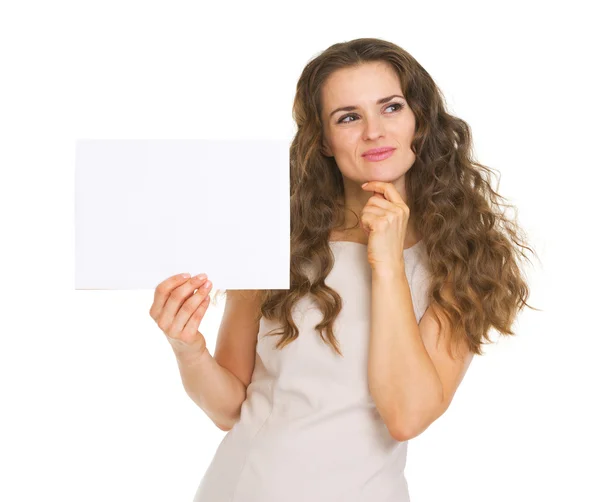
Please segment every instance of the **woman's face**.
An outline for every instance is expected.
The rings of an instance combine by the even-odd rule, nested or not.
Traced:
[[[369,62],[354,68],[338,70],[327,79],[322,89],[323,155],[333,156],[344,177],[360,186],[367,181],[379,181],[394,182],[400,178],[408,171],[415,161],[415,156],[410,147],[415,128],[415,117],[404,98],[399,79],[395,72],[386,62]],[[395,148],[392,155],[382,161],[370,161],[361,155],[368,150],[381,147],[390,147]],[[356,107],[352,110],[336,110],[342,107]],[[377,100],[393,96],[384,103]]]

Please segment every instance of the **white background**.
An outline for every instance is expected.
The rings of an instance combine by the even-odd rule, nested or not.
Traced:
[[[333,43],[366,36],[388,39],[409,51],[430,73],[447,98],[450,112],[466,120],[473,129],[477,159],[501,172],[500,193],[519,208],[518,218],[542,259],[528,272],[532,291],[529,303],[543,312],[525,310],[514,327],[517,335],[486,347],[484,357],[476,357],[448,412],[409,444],[406,474],[413,501],[599,501],[598,475],[598,309],[597,228],[599,79],[597,73],[597,30],[591,2],[353,2],[249,3],[105,1],[4,2],[0,10],[0,182],[2,311],[0,362],[1,381],[0,499],[8,501],[190,501],[223,434],[185,394],[171,348],[148,313],[154,291],[74,291],[74,231],[73,199],[75,140],[79,138],[291,138],[295,130],[290,110],[297,80],[308,61]],[[224,300],[206,314],[201,326],[212,354]],[[226,187],[216,187],[223,205],[232,204]],[[206,215],[198,214],[198,225],[188,231],[201,232]]]

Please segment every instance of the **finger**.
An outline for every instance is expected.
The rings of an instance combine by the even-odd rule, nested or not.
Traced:
[[[210,297],[208,294],[197,307],[185,325],[182,331],[182,338],[187,339],[193,339],[198,331],[201,322],[210,304]]]
[[[368,234],[370,233],[371,229],[371,217],[368,213],[363,213],[363,214],[360,221],[360,225],[363,230]]]
[[[371,191],[379,193],[383,195],[388,201],[396,203],[404,202],[402,198],[396,188],[393,184],[388,182],[375,181],[371,181],[362,185],[362,189],[366,191]]]
[[[164,322],[167,322],[167,329],[172,330],[172,324],[177,314],[184,303],[184,302],[194,294],[194,290],[201,287],[207,280],[206,274],[202,274],[199,276],[195,276],[188,280],[184,283],[174,289],[168,297],[162,312],[159,314]],[[184,325],[182,323],[180,327]],[[170,321],[171,325],[168,324]]]
[[[178,274],[168,278],[160,283],[155,289],[153,303],[150,310],[150,315],[155,319],[165,306],[167,300],[173,289],[185,283],[190,278],[182,276],[185,274]]]
[[[367,205],[364,206],[367,207],[372,207],[376,206],[382,208],[390,208],[394,207],[392,203],[386,199],[380,194],[376,194],[376,196],[371,197],[368,201]]]
[[[386,217],[389,213],[388,209],[384,209],[374,206],[370,206],[364,210],[361,216],[361,225],[364,230],[370,231],[372,230],[372,226],[377,219],[381,217]]]
[[[387,208],[383,208],[378,206],[370,206],[369,208],[365,208],[363,214],[368,214],[376,216],[384,216],[390,212]]]
[[[169,331],[175,335],[176,335],[182,331],[198,307],[208,296],[211,288],[200,287],[197,292],[191,295],[183,304],[176,314],[172,325]],[[205,281],[203,286],[209,282],[211,281]]]

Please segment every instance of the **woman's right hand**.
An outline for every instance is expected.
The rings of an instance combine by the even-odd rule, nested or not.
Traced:
[[[198,330],[199,325],[202,320],[210,302],[209,293],[212,286],[204,274],[204,278],[193,277],[188,279],[179,274],[163,281],[155,288],[154,301],[149,312],[152,317],[166,336],[173,349],[177,355],[191,356],[201,356],[206,350],[206,341],[204,337]],[[202,287],[208,285],[208,288]]]

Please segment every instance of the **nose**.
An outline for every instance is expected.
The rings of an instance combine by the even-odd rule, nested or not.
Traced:
[[[384,128],[381,117],[372,117],[364,120],[365,127],[363,136],[365,140],[374,140],[382,136],[384,132]]]

